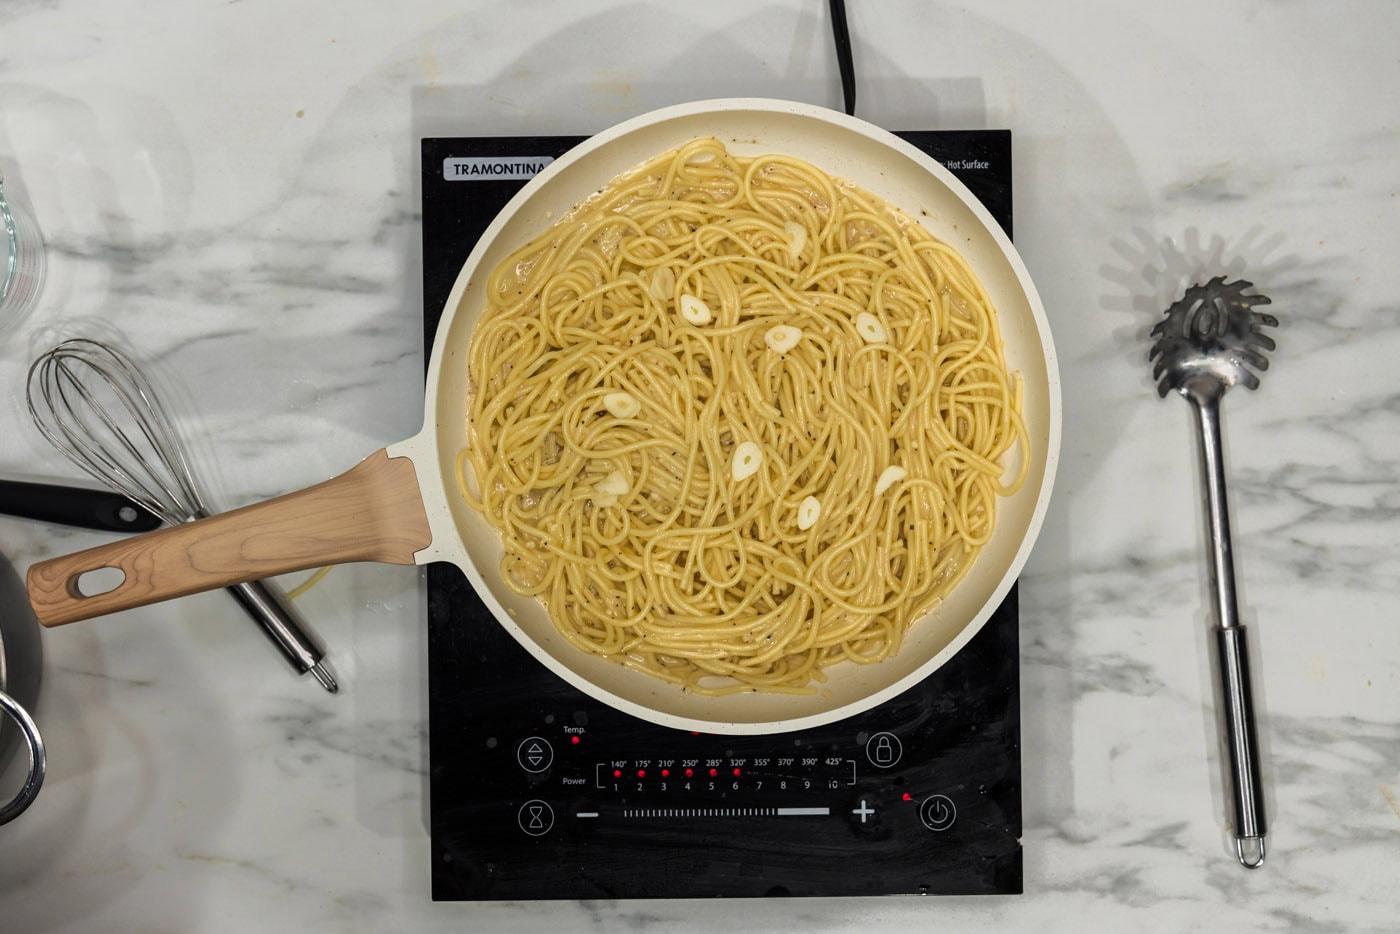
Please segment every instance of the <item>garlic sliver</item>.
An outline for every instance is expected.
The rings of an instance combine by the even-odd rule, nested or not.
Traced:
[[[887,338],[886,330],[878,318],[869,312],[861,312],[856,319],[855,326],[858,334],[868,343],[877,343],[884,342]]]
[[[625,476],[620,470],[614,470],[595,485],[595,490],[602,494],[620,495],[629,492],[629,486]]]
[[[734,481],[742,481],[757,472],[761,465],[763,456],[762,450],[755,442],[745,441],[736,446],[731,466],[731,474]]]
[[[683,294],[680,301],[680,313],[690,323],[698,326],[708,324],[713,317],[708,305],[698,297],[687,294]]]
[[[797,525],[800,530],[806,531],[814,525],[819,517],[822,506],[815,496],[807,496],[799,505],[797,517]]]
[[[667,265],[657,269],[652,275],[649,286],[649,290],[652,297],[659,301],[665,301],[670,299],[674,291],[675,281],[675,274],[673,269]]]
[[[776,325],[768,330],[765,335],[765,342],[770,349],[778,353],[785,353],[794,348],[803,337],[803,331],[795,326],[785,325]]]
[[[624,391],[617,391],[606,394],[602,401],[604,408],[612,415],[619,418],[631,418],[638,414],[641,407],[639,401],[629,393]]]
[[[901,466],[893,465],[886,468],[878,477],[874,489],[874,495],[879,496],[888,490],[891,486],[907,477],[907,470]]]
[[[805,226],[793,221],[786,221],[783,226],[785,231],[788,235],[788,250],[790,258],[797,259],[805,247],[807,240],[807,232]]]

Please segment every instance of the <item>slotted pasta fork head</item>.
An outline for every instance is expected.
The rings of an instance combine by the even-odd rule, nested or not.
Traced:
[[[1219,276],[1202,285],[1192,285],[1150,333],[1156,339],[1149,353],[1160,397],[1175,389],[1192,403],[1200,433],[1205,512],[1209,530],[1210,563],[1226,737],[1229,757],[1236,851],[1240,863],[1254,869],[1264,864],[1266,828],[1244,627],[1239,623],[1227,505],[1219,402],[1229,388],[1240,383],[1251,390],[1259,387],[1258,373],[1267,369],[1266,352],[1275,349],[1275,341],[1261,330],[1279,325],[1275,316],[1254,310],[1271,301],[1265,296],[1247,293],[1253,284],[1242,280],[1229,283]]]
[[[1275,341],[1260,329],[1279,325],[1275,316],[1254,310],[1256,306],[1270,304],[1269,297],[1245,292],[1254,286],[1243,279],[1228,284],[1218,276],[1205,285],[1192,285],[1150,332],[1155,339],[1148,357],[1154,361],[1153,378],[1158,380],[1158,393],[1164,398],[1172,389],[1191,397],[1202,394],[1217,396],[1238,383],[1252,390],[1258,388],[1259,378],[1254,371],[1266,371],[1269,363],[1263,353],[1276,349]]]

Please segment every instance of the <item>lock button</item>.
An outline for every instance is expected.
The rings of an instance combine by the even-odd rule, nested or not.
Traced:
[[[879,768],[890,768],[898,763],[902,755],[902,747],[899,740],[894,734],[887,732],[880,732],[871,736],[866,743],[866,754],[871,764]]]

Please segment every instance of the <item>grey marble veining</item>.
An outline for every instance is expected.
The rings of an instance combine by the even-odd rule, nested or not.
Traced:
[[[1373,3],[1079,4],[1076,16],[1027,0],[975,6],[902,2],[849,5],[864,118],[896,127],[1010,126],[1015,146],[1016,240],[1051,315],[1064,381],[1064,445],[1055,498],[1021,586],[1026,895],[1016,898],[433,904],[428,890],[426,638],[419,571],[367,564],[337,568],[295,605],[327,647],[344,689],[336,697],[292,676],[227,596],[212,593],[45,633],[45,684],[36,715],[50,745],[49,781],[33,810],[0,831],[0,931],[681,931],[726,927],[758,931],[1395,930],[1400,889],[1400,638],[1397,634],[1400,304],[1393,258],[1400,250],[1400,65],[1392,50],[1400,9]],[[61,0],[0,5],[0,168],[31,205],[49,241],[50,276],[42,301],[24,320],[0,326],[0,475],[79,480],[28,425],[22,386],[29,360],[58,338],[83,333],[119,339],[150,365],[217,503],[228,508],[321,481],[422,425],[417,137],[431,134],[587,132],[664,103],[721,95],[787,96],[837,107],[840,96],[823,10],[808,4],[539,4],[528,17],[505,4],[436,2],[344,10],[332,4],[147,7]],[[1192,418],[1182,400],[1156,398],[1147,361],[1148,330],[1188,284],[1216,274],[1251,279],[1282,323],[1260,390],[1229,394],[1224,417],[1242,612],[1254,656],[1271,846],[1266,869],[1246,874],[1229,853]],[[106,539],[0,516],[0,549],[17,568]]]

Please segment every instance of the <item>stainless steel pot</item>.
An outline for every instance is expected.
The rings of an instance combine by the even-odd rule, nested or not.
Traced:
[[[21,747],[27,747],[29,764],[19,790],[8,803],[0,804],[0,825],[9,822],[25,810],[38,795],[44,778],[46,762],[45,748],[35,722],[28,711],[37,701],[42,673],[42,650],[38,624],[30,607],[24,586],[9,561],[0,556],[0,711],[5,715],[0,717],[0,775],[8,775],[7,767]]]
[[[37,702],[42,676],[43,653],[39,627],[22,581],[10,563],[0,555],[0,780],[0,797],[15,783],[20,788],[8,803],[0,804],[0,825],[14,819],[36,799],[45,777],[46,755],[44,743],[30,711]],[[141,532],[159,527],[161,519],[125,497],[110,491],[0,479],[0,513],[57,524],[115,532]],[[9,782],[12,763],[20,749],[27,747],[28,767],[21,781]]]

